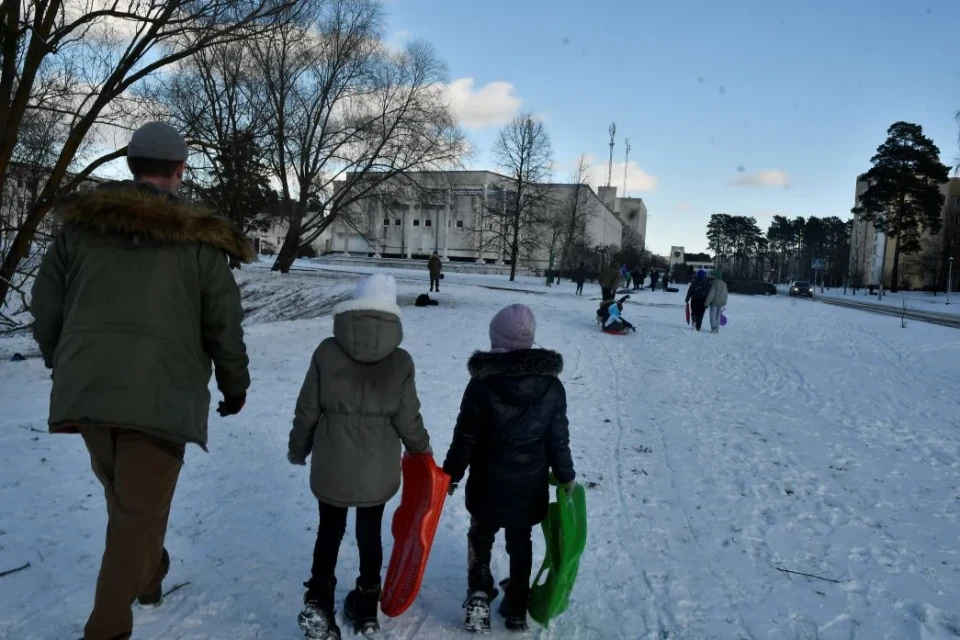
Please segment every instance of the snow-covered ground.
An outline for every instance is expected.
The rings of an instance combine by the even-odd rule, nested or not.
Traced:
[[[819,286],[815,288],[814,296],[820,298],[832,298],[853,301],[858,303],[875,304],[899,309],[905,304],[907,309],[927,312],[960,315],[960,292],[953,292],[949,298],[943,291],[935,295],[931,292],[909,291],[895,293],[885,292],[882,300],[876,295],[870,295],[866,289],[859,289],[855,295],[851,287],[844,293],[843,287],[821,290]],[[789,285],[781,285],[778,289],[785,293],[789,290]]]
[[[514,284],[451,273],[444,282],[440,308],[405,308],[405,346],[415,357],[424,414],[439,456],[449,444],[471,351],[487,347],[487,321],[504,304],[522,300],[538,313],[538,344],[564,354],[574,452],[580,479],[588,487],[589,541],[570,608],[546,630],[535,628],[525,637],[563,639],[935,639],[960,637],[960,396],[960,332],[917,322],[902,330],[898,319],[794,299],[730,296],[728,327],[719,336],[693,332],[683,324],[682,294],[643,292],[635,295],[625,314],[640,330],[629,337],[603,336],[593,324],[597,288],[587,287],[591,297],[575,298],[569,283],[549,290],[533,279]],[[137,613],[134,637],[184,639],[300,638],[296,617],[310,563],[317,514],[305,469],[288,465],[285,452],[293,406],[312,349],[331,329],[330,317],[319,317],[357,276],[326,270],[283,277],[253,268],[239,276],[251,314],[247,327],[254,382],[246,409],[236,418],[211,417],[210,454],[191,448],[176,496],[167,543],[174,560],[167,587],[189,581],[157,610]],[[9,363],[11,353],[36,354],[25,337],[0,342],[0,572],[29,563],[29,569],[0,578],[0,637],[22,640],[79,637],[90,603],[105,530],[103,501],[80,438],[43,434],[50,379],[38,358]],[[459,637],[462,623],[468,517],[459,493],[445,509],[420,597],[405,616],[383,620],[383,639]],[[341,600],[358,568],[351,521],[339,568]],[[398,273],[404,301],[426,290],[424,273]],[[502,578],[508,564],[501,544],[495,556],[495,573]],[[383,525],[386,554],[390,547],[389,514]],[[496,618],[493,638],[509,637]]]

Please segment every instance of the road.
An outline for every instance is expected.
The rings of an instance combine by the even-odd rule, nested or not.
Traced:
[[[895,307],[863,302],[827,297],[813,297],[815,301],[842,307],[857,309],[873,313],[898,317],[904,317],[909,320],[924,322],[955,328],[960,328],[960,315],[935,312],[922,311],[908,308],[905,310]],[[789,295],[781,291],[781,295]]]

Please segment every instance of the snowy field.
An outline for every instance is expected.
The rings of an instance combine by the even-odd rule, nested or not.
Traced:
[[[640,328],[629,337],[603,336],[592,323],[598,289],[588,285],[589,297],[575,298],[569,283],[549,290],[533,278],[510,286],[502,278],[449,274],[437,308],[405,308],[406,347],[414,355],[426,422],[439,456],[449,444],[472,350],[487,347],[487,322],[502,305],[519,300],[533,307],[539,319],[538,344],[564,354],[574,454],[581,482],[587,484],[590,536],[570,609],[546,630],[535,628],[522,637],[560,639],[720,639],[927,640],[960,637],[960,363],[960,331],[913,322],[903,330],[898,319],[794,299],[730,296],[728,327],[719,336],[693,332],[683,324],[682,294],[640,292],[624,314]],[[284,278],[255,268],[242,273],[253,384],[246,409],[236,418],[211,417],[210,454],[190,448],[171,516],[167,545],[174,559],[166,587],[188,582],[155,611],[137,611],[134,637],[209,640],[301,638],[296,619],[309,569],[316,524],[316,504],[309,490],[307,470],[286,463],[286,443],[293,407],[312,349],[331,332],[330,303],[347,292],[356,275],[327,269]],[[102,550],[105,517],[103,500],[79,437],[44,434],[49,378],[28,339],[6,338],[0,349],[0,572],[30,563],[28,569],[0,578],[0,637],[22,640],[75,639],[82,634]],[[420,597],[404,617],[383,620],[383,639],[461,637],[468,517],[460,493],[446,507]],[[351,521],[340,561],[338,603],[354,579],[358,566]],[[398,273],[404,302],[427,289],[423,273]],[[495,574],[502,579],[508,563],[501,543],[494,557]],[[495,615],[493,638],[510,638]],[[385,552],[390,548],[389,518],[384,519]],[[31,357],[24,363],[9,362],[14,351]]]

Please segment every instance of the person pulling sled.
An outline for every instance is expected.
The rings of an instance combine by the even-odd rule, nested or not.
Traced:
[[[299,626],[310,640],[340,640],[341,633],[335,617],[336,568],[349,508],[355,508],[359,571],[356,587],[345,596],[343,613],[358,634],[369,636],[380,631],[377,614],[381,591],[382,545],[381,540],[382,519],[386,503],[397,493],[401,484],[401,447],[412,453],[431,453],[430,439],[423,422],[415,381],[415,365],[410,355],[400,347],[403,337],[400,308],[396,303],[396,284],[393,277],[377,274],[365,278],[355,287],[352,297],[333,309],[333,336],[320,343],[312,357],[295,407],[295,415],[289,436],[288,461],[303,466],[311,456],[310,487],[317,500],[319,516],[310,580],[305,583],[304,608],[298,617]]]
[[[476,352],[469,360],[470,381],[465,390],[453,437],[443,468],[451,477],[451,496],[469,468],[465,500],[472,521],[467,535],[468,559],[465,630],[476,633],[490,632],[490,604],[498,595],[491,567],[492,550],[497,534],[503,530],[509,562],[509,577],[499,583],[505,594],[499,608],[508,631],[526,631],[533,557],[532,530],[547,517],[550,471],[568,494],[572,493],[576,476],[569,443],[566,391],[559,378],[564,361],[558,352],[534,348],[536,321],[530,308],[516,303],[500,311],[489,324],[490,352]]]

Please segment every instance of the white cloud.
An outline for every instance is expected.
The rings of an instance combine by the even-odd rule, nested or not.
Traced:
[[[749,187],[780,187],[785,188],[790,186],[790,178],[786,171],[778,169],[767,169],[754,174],[748,174],[740,176],[729,181],[728,185],[732,186]]]
[[[447,86],[451,105],[458,116],[462,125],[471,129],[480,129],[507,124],[519,111],[522,101],[515,93],[515,85],[504,81],[491,82],[481,88],[475,89],[475,79],[468,77],[455,80]]]
[[[640,168],[633,160],[626,164],[627,171],[626,180],[626,193],[617,193],[621,197],[637,192],[650,192],[656,190],[659,184],[659,179]],[[609,168],[608,162],[600,162],[591,166],[591,175],[594,186],[601,186],[606,185]],[[625,164],[621,162],[614,162],[612,170],[612,186],[618,187],[618,191],[624,188],[624,170]]]
[[[689,203],[684,201],[680,201],[675,206],[675,211],[678,213],[687,213],[693,211],[693,206]]]
[[[392,37],[397,40],[406,40],[412,38],[414,34],[408,30],[399,30],[394,33]]]

